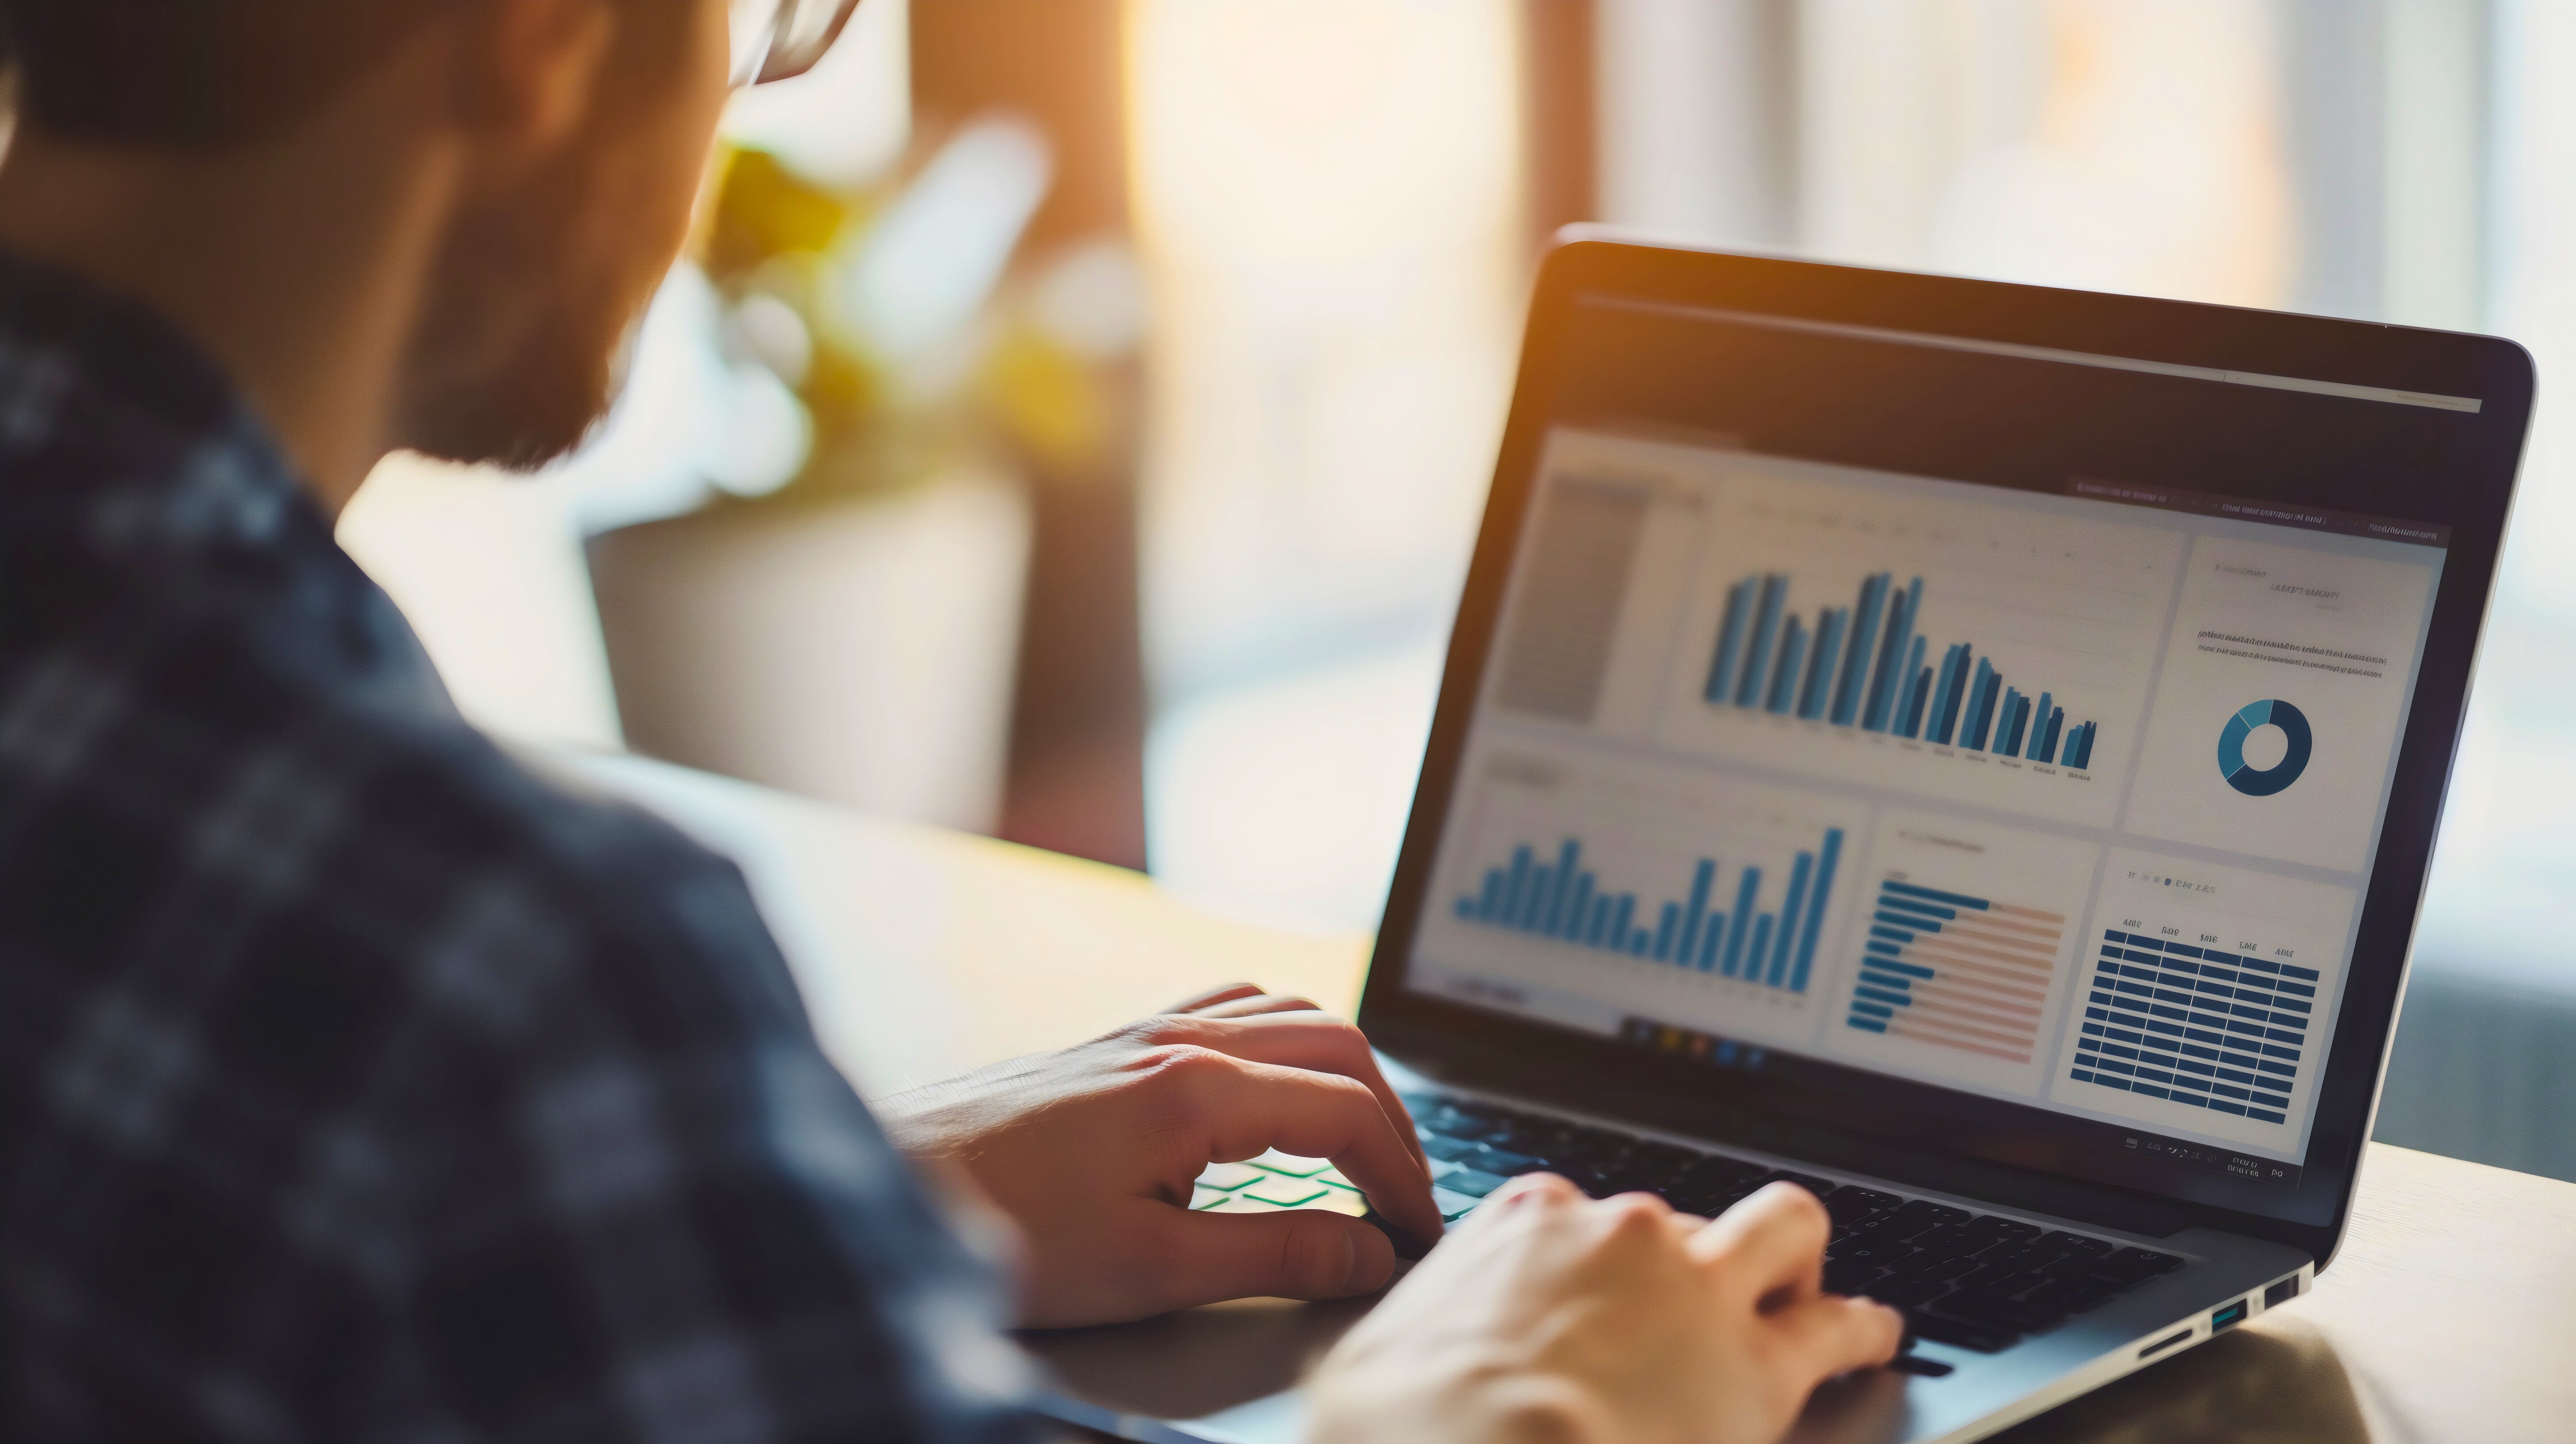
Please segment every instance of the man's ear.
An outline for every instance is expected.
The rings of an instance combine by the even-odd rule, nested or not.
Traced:
[[[620,20],[613,0],[471,0],[463,8],[464,101],[469,124],[505,146],[545,149],[580,129],[604,84]]]

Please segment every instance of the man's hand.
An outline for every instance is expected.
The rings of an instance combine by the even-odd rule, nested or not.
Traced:
[[[1386,1218],[1429,1241],[1443,1226],[1429,1192],[1428,1167],[1401,1102],[1381,1075],[1360,1032],[1300,999],[1273,997],[1249,985],[1220,990],[1076,1048],[1011,1061],[874,1104],[891,1136],[908,1154],[960,1167],[1018,1227],[1028,1247],[1020,1301],[1024,1325],[1054,1327],[1126,1320],[1244,1295],[1326,1299],[1373,1291],[1387,1283],[1395,1258],[1386,1236],[1358,1219],[1314,1209],[1261,1214],[1191,1213],[1192,1181],[1209,1163],[1246,1160],[1270,1149],[1332,1160]]]
[[[1892,1358],[1902,1336],[1899,1315],[1877,1304],[1820,1293],[1822,1251],[1830,1229],[1822,1205],[1795,1185],[1773,1183],[1709,1224],[1640,1193],[1593,1203],[1561,1179],[1535,1174],[1500,1190],[1429,1255],[1330,1355],[1312,1384],[1317,1444],[1367,1444],[1371,1441],[1548,1441],[1552,1444],[1768,1444],[1784,1433],[1821,1380]]]

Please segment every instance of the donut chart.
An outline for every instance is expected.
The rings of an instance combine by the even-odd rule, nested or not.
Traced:
[[[2296,782],[2308,764],[2313,752],[2313,732],[2304,714],[2289,702],[2273,699],[2253,702],[2235,713],[2223,727],[2217,749],[2217,762],[2223,778],[2232,789],[2249,796],[2268,797],[2282,792]],[[2255,769],[2244,758],[2244,746],[2251,733],[2266,724],[2279,727],[2287,736],[2286,755],[2269,769]]]

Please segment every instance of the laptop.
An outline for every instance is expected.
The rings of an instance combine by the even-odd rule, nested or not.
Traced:
[[[1814,1190],[1835,1221],[1825,1283],[1907,1311],[1905,1353],[1819,1391],[1793,1438],[1880,1441],[1974,1440],[2294,1301],[2332,1259],[2352,1207],[2534,391],[2530,359],[2511,343],[2468,335],[1640,244],[1578,230],[1544,264],[1506,435],[1359,1020],[1413,1109],[1451,1219],[1516,1174],[1547,1168],[1599,1195],[1644,1188],[1708,1216],[1777,1178]],[[1248,1301],[1115,1328],[1031,1336],[1065,1419],[1143,1440],[1265,1444],[1299,1437],[1301,1374],[1367,1305]],[[1367,1207],[1328,1162],[1272,1155],[1208,1170],[1194,1207]]]

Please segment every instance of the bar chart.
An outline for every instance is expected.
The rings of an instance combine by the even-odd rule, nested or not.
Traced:
[[[1846,1019],[1846,1027],[2027,1066],[2033,1059],[2068,921],[2064,914],[1921,885],[1890,876],[1880,881]]]
[[[1803,995],[1809,987],[1844,850],[1845,831],[1827,827],[1812,847],[1796,851],[1784,873],[1756,862],[1723,867],[1718,857],[1700,856],[1662,899],[1603,880],[1581,837],[1564,836],[1551,847],[1528,841],[1512,847],[1508,860],[1485,868],[1481,888],[1456,896],[1451,909],[1459,921]]]
[[[1769,713],[2084,771],[2093,763],[2099,723],[2073,720],[2051,691],[2025,692],[1969,641],[1946,644],[1936,666],[1929,656],[1931,641],[1917,626],[1926,595],[1923,577],[1897,587],[1893,571],[1866,576],[1849,606],[1817,608],[1812,621],[1788,609],[1791,575],[1772,571],[1745,577],[1727,588],[1702,697],[1709,705]]]

